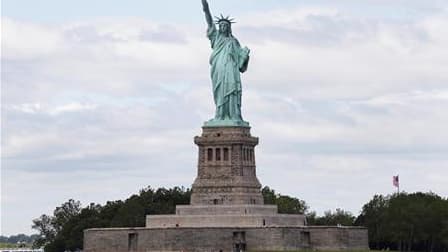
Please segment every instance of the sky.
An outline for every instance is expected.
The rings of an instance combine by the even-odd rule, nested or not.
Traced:
[[[1,235],[32,234],[32,220],[43,214],[51,214],[55,208],[70,199],[80,200],[84,207],[91,202],[103,204],[109,200],[125,199],[145,187],[191,186],[196,174],[197,149],[192,138],[201,134],[201,127],[214,113],[208,60],[211,50],[205,34],[206,25],[200,1],[102,0],[50,1],[1,0]],[[231,28],[241,44],[251,49],[251,59],[248,71],[242,75],[243,89],[243,118],[251,123],[252,135],[261,138],[256,150],[257,174],[260,181],[278,192],[305,200],[312,210],[320,214],[327,210],[344,209],[358,216],[362,206],[376,194],[393,194],[392,176],[399,174],[401,190],[433,192],[448,198],[448,1],[384,0],[262,0],[210,1],[212,14],[230,14],[238,22]]]

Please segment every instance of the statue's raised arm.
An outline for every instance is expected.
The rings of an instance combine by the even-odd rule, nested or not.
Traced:
[[[213,26],[214,26],[212,17],[207,0],[202,0],[203,10],[205,14],[206,20],[209,28]]]

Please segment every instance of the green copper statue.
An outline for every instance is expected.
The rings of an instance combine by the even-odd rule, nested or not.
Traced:
[[[213,87],[213,94],[216,107],[216,112],[214,118],[205,123],[205,126],[249,126],[248,122],[243,121],[241,113],[241,101],[242,91],[240,74],[246,71],[248,66],[250,50],[246,47],[242,48],[237,40],[232,34],[231,26],[233,22],[229,17],[221,17],[216,19],[216,23],[220,28],[217,30],[211,15],[207,0],[202,0],[203,8],[208,26],[207,35],[211,42],[211,46],[213,50],[210,60],[211,68],[211,76]]]

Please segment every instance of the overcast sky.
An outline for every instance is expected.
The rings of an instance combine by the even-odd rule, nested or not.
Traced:
[[[50,215],[55,207],[71,198],[80,200],[85,207],[91,202],[104,204],[107,200],[125,199],[146,186],[158,187],[190,186],[196,174],[197,147],[193,144],[193,137],[200,134],[203,122],[211,118],[214,112],[208,61],[211,50],[205,34],[206,25],[199,0],[129,1],[103,0],[49,1],[2,0],[1,39],[2,125],[1,234],[33,233],[31,220],[45,213]],[[261,182],[281,193],[304,199],[319,215],[329,209],[343,208],[357,215],[363,205],[375,195],[393,193],[392,175],[400,174],[401,189],[408,192],[429,191],[448,197],[448,1],[378,0],[310,0],[306,1],[286,0],[210,1],[212,14],[230,14],[237,20],[232,30],[242,45],[251,48],[250,68],[243,76],[243,117],[252,125],[252,134],[261,138],[256,151],[258,175]]]

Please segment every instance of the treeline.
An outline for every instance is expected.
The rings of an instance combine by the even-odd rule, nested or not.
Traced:
[[[348,226],[355,225],[366,226],[369,230],[370,248],[375,249],[386,249],[406,251],[448,251],[448,200],[431,193],[399,194],[384,196],[377,195],[369,202],[365,204],[360,215],[356,217],[349,212],[339,209],[335,211],[326,211],[323,216],[317,216],[315,212],[309,212],[309,206],[302,200],[277,193],[269,187],[263,187],[262,192],[266,204],[277,204],[279,213],[300,214],[307,214],[308,225],[343,225]],[[44,247],[46,252],[73,251],[82,249],[83,243],[83,230],[89,228],[128,227],[145,227],[145,216],[149,214],[175,214],[175,205],[189,204],[191,193],[189,189],[177,187],[170,189],[161,188],[156,190],[149,187],[123,201],[109,201],[104,206],[92,203],[83,209],[79,201],[70,200],[55,209],[52,216],[43,215],[33,221],[33,228],[39,232],[39,236],[34,243],[34,247]]]
[[[419,192],[410,194],[404,192],[387,196],[375,195],[372,200],[363,206],[361,214],[356,219],[355,224],[364,226],[368,228],[370,248],[381,250],[418,251],[426,251],[435,252],[448,251],[448,199],[444,199],[433,193],[423,193]]]
[[[27,236],[29,235],[23,234],[17,234],[19,235],[4,236],[0,236],[0,243],[17,244],[19,243],[24,244],[30,244],[34,242],[39,236],[38,234]]]

